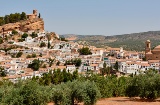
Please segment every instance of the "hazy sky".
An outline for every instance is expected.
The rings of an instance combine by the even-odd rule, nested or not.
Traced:
[[[93,34],[104,35],[110,35],[123,34],[148,31],[160,30],[160,0],[1,0],[0,5],[1,5],[0,12],[0,16],[3,16],[7,14],[24,11],[28,14],[32,13],[32,9],[37,9],[39,11],[45,22],[45,30],[49,31],[53,31],[59,34],[80,34],[89,35]]]

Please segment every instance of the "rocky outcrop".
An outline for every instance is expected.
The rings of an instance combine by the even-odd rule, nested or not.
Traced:
[[[24,20],[19,22],[6,24],[2,26],[0,26],[0,33],[2,33],[3,31],[4,28],[4,32],[7,32],[14,30],[25,32],[32,30],[37,31],[37,30],[42,31],[44,30],[44,22],[42,18],[32,18],[34,19],[30,19]]]

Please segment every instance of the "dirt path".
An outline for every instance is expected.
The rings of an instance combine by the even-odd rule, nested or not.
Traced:
[[[96,104],[97,105],[160,105],[160,104],[159,100],[154,102],[148,102],[140,100],[137,98],[133,98],[121,97],[118,97],[114,98],[108,98],[99,100]]]
[[[157,100],[153,102],[148,102],[141,100],[138,98],[133,98],[121,97],[118,97],[114,98],[109,98],[101,99],[97,101],[96,105],[160,105],[160,99]],[[53,105],[53,103],[49,103],[48,105]],[[80,104],[78,105],[82,105],[84,104]]]

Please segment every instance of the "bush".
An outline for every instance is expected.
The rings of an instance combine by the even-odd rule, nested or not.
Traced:
[[[29,35],[25,33],[20,37],[23,39],[27,38],[28,36]]]
[[[26,58],[31,58],[32,56],[31,55],[27,55]]]
[[[160,79],[160,75],[154,71],[150,70],[145,74],[141,74],[137,76],[134,77],[129,81],[128,86],[126,90],[126,95],[130,97],[135,97],[139,96],[141,98],[151,99],[155,99],[159,97],[160,97],[160,82],[159,84]]]
[[[64,69],[62,73],[60,70],[54,70],[54,73],[51,72],[43,74],[42,78],[33,77],[32,80],[18,81],[19,82],[14,84],[6,80],[0,82],[0,103],[3,105],[44,105],[48,103],[49,102],[53,102],[57,105],[74,105],[80,103],[78,102],[82,102],[86,105],[94,105],[99,98],[110,97],[125,96],[134,97],[138,97],[146,99],[155,99],[159,97],[160,97],[160,76],[156,71],[152,70],[147,71],[146,74],[141,74],[137,76],[131,77],[122,77],[118,78],[114,76],[111,76],[103,77],[99,75],[91,74],[88,75],[90,76],[80,76],[80,78],[72,78],[75,76],[65,71]],[[73,80],[76,79],[78,80]]]
[[[46,47],[46,46],[45,42],[41,42],[39,47]]]
[[[79,102],[84,102],[85,105],[94,105],[98,98],[100,98],[100,93],[97,87],[94,82],[88,81],[84,82],[76,81],[72,81],[74,82],[69,82],[65,84],[63,83],[64,84],[56,85],[53,89],[53,93],[52,91],[53,95],[52,98],[55,104],[56,105],[74,105]]]
[[[1,37],[0,39],[0,44],[4,43],[3,42],[3,39]]]
[[[15,35],[19,33],[15,30],[12,30],[12,34]]]
[[[37,56],[34,52],[32,55],[32,58],[36,58]]]
[[[80,49],[79,50],[80,55],[91,55],[92,54],[89,48],[87,47],[82,47],[84,48]]]
[[[34,32],[32,32],[31,37],[34,38],[39,36]]]
[[[64,65],[76,65],[74,66],[79,67],[80,66],[82,62],[81,63],[81,59],[70,59],[72,60],[67,60]]]
[[[22,52],[18,52],[16,56],[16,58],[17,58],[21,57],[23,53]]]
[[[50,91],[49,91],[47,87],[42,86],[38,86],[40,85],[36,82],[34,81],[27,81],[29,82],[25,83],[22,89],[21,94],[24,98],[23,104],[26,105],[39,105],[43,104],[43,105],[50,101],[50,98],[48,94],[50,94]],[[48,90],[49,92],[47,92]]]

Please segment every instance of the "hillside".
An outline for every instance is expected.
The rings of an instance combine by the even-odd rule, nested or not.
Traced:
[[[134,33],[130,34],[118,35],[111,36],[97,35],[73,35],[75,34],[69,35],[62,35],[62,36],[67,38],[74,37],[75,39],[74,41],[81,43],[84,42],[82,43],[93,45],[97,47],[103,47],[107,46],[114,47],[122,47],[127,50],[133,50],[140,51],[144,51],[145,45],[145,41],[149,39],[150,41],[151,39],[151,44],[152,48],[153,48],[158,45],[160,44],[160,31],[150,31],[148,32]]]
[[[33,13],[31,14],[27,14],[27,16],[23,11],[21,15],[20,13],[18,13],[7,15],[4,17],[0,17],[0,34],[4,33],[5,34],[13,32],[11,31],[13,30],[25,32],[32,31],[43,31],[44,29],[44,23],[43,18],[42,18],[39,16],[37,16],[38,11],[37,10],[33,10]],[[9,20],[8,22],[6,18],[7,18],[7,16]],[[24,16],[23,14],[24,13]],[[23,17],[25,18],[22,18]]]

